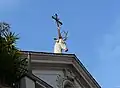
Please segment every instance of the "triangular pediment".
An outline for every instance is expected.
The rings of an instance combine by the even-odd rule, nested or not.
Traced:
[[[76,80],[77,84],[76,85],[80,84],[81,88],[101,88],[94,78],[92,76],[87,70],[84,66],[76,56],[75,54],[58,54],[52,53],[38,52],[26,51],[22,51],[24,57],[28,57],[30,60],[30,66],[29,66],[32,72],[36,74],[35,75],[39,74],[43,74],[44,75],[40,75],[40,77],[47,80],[48,82],[48,83],[52,84],[51,79],[52,75],[51,76],[47,76],[50,74],[59,74],[59,73],[64,74],[64,77],[61,77],[60,79],[59,75],[55,76],[58,78],[52,77],[56,79],[53,82],[56,82],[56,80],[61,80],[69,79],[70,81],[75,80]],[[47,74],[48,72],[48,75],[45,76],[45,74]],[[56,85],[53,83],[53,87],[54,86]],[[66,74],[68,76],[65,76]],[[59,82],[57,81],[58,83],[59,85]],[[62,84],[60,85],[59,86],[63,85]],[[62,70],[62,73],[61,72]]]

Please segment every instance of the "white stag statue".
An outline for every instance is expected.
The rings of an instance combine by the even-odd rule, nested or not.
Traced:
[[[54,53],[62,53],[63,49],[66,53],[68,50],[65,40],[66,41],[67,38],[67,34],[68,33],[64,32],[65,36],[62,36],[60,32],[60,27],[56,28],[58,29],[58,38],[56,39],[55,37],[55,44],[54,49]]]

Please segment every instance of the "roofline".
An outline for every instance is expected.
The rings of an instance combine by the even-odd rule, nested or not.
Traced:
[[[70,56],[74,58],[75,58],[75,59],[80,66],[81,66],[84,71],[93,82],[97,87],[101,88],[101,87],[98,83],[90,73],[89,71],[88,73],[88,71],[85,67],[77,57],[75,54],[70,54],[62,53],[58,53],[44,52],[40,52],[36,51],[38,52],[34,51],[22,51],[20,52],[32,53],[36,53],[50,55],[55,55],[66,56]]]
[[[89,71],[88,73],[88,71],[85,67],[80,61],[75,54],[73,54],[75,58],[75,59],[85,72],[88,76],[94,83],[97,87],[101,88],[101,87],[98,83],[90,73]]]
[[[61,53],[57,53],[45,52],[33,51],[20,51],[20,52],[33,53],[45,54],[52,55],[62,55],[66,56],[67,55],[74,56],[76,54],[71,54]]]

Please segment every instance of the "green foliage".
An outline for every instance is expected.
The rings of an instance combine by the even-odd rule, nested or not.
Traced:
[[[27,72],[27,60],[26,58],[22,58],[21,55],[20,51],[16,46],[16,40],[19,39],[15,33],[11,32],[10,29],[9,25],[6,23],[0,23],[0,84],[5,85],[12,86],[14,82],[15,84],[17,80],[23,75]]]

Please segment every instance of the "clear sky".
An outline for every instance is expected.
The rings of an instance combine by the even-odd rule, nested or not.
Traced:
[[[69,52],[67,53],[75,53],[80,60],[85,66],[88,70],[103,88],[119,88],[120,86],[120,32],[120,0],[0,0],[0,21],[4,21],[10,24],[11,24],[11,30],[15,32],[20,35],[20,39],[18,42],[18,47],[22,50],[28,50],[44,52],[53,52],[54,41],[53,38],[57,36],[57,32],[55,23],[54,22],[51,17],[54,13],[58,13],[63,23],[62,29],[60,30],[68,30],[69,32],[67,43],[68,44]]]

